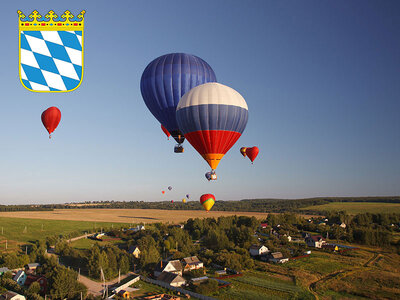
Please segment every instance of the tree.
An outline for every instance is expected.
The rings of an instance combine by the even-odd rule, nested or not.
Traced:
[[[39,293],[41,288],[39,282],[35,281],[37,282],[34,282],[30,285],[28,289],[28,293],[33,294],[37,294]]]

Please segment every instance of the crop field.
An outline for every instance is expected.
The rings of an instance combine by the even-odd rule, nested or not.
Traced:
[[[321,205],[311,206],[301,209],[303,210],[326,211],[345,211],[349,214],[370,213],[400,213],[400,203],[380,203],[358,202],[332,202],[332,203]]]
[[[53,211],[29,211],[7,212],[0,212],[0,217],[37,219],[54,220],[86,221],[95,222],[103,222],[107,220],[107,222],[124,223],[153,223],[162,222],[177,223],[185,221],[190,218],[201,218],[225,216],[239,215],[244,216],[253,216],[260,219],[265,219],[268,213],[245,212],[212,211],[208,212],[201,210],[167,210],[145,209],[58,209]]]
[[[241,277],[229,278],[224,280],[231,282],[231,286],[220,290],[216,293],[212,295],[219,299],[264,299],[266,296],[269,299],[293,299],[295,295],[303,292],[301,288],[297,286],[290,280],[281,280],[257,271],[251,271],[246,273]]]
[[[0,240],[8,240],[17,241],[23,243],[39,240],[45,240],[45,238],[49,236],[60,235],[66,236],[71,233],[83,233],[90,231],[98,231],[102,228],[119,227],[126,224],[107,222],[79,221],[52,220],[40,219],[35,219],[15,218],[0,216]]]

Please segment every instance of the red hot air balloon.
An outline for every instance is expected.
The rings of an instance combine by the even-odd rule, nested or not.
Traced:
[[[203,194],[200,198],[200,202],[206,211],[207,213],[211,209],[215,202],[215,196],[211,194]]]
[[[169,138],[171,135],[167,129],[161,124],[161,128],[164,133],[165,133],[168,138],[169,141]]]
[[[61,114],[60,110],[56,107],[50,107],[43,112],[41,116],[41,119],[44,126],[48,132],[49,134],[49,138],[51,138],[51,134],[57,127],[61,119]]]
[[[253,162],[257,156],[259,152],[259,148],[255,146],[254,147],[248,148],[246,149],[246,153],[247,155],[251,161],[253,164]]]
[[[165,191],[162,191],[162,194],[165,194]]]

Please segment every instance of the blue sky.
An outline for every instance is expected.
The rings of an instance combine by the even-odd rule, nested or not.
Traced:
[[[288,198],[332,196],[400,195],[400,18],[400,3],[396,1],[222,1],[129,1],[120,1],[34,1],[5,2],[2,6],[2,29],[0,86],[1,90],[0,127],[0,204],[51,203],[97,200],[179,200],[188,192],[195,201],[202,193],[214,193],[217,199],[230,200],[271,197]],[[197,55],[209,63],[215,71],[218,81],[235,89],[246,99],[249,107],[249,121],[243,135],[223,159],[217,169],[219,180],[209,183],[203,175],[209,170],[208,165],[186,141],[185,154],[173,154],[174,141],[167,141],[157,122],[143,102],[139,88],[141,74],[148,63],[156,57],[172,52],[184,52]],[[58,94],[33,93],[23,88],[18,78],[18,40],[17,9],[29,15],[36,8],[42,15],[52,9],[59,14],[67,9],[76,14],[83,9],[87,11],[85,21],[85,55],[83,84],[74,92]],[[61,122],[50,141],[40,119],[41,112],[50,106],[58,106],[62,112]],[[260,154],[253,165],[239,154],[240,147],[254,145],[260,147]],[[169,185],[173,186],[173,191],[161,194]]]

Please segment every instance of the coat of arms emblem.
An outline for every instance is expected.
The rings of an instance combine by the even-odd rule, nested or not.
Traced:
[[[53,11],[49,11],[43,18],[35,9],[28,18],[20,11],[18,11],[19,19],[19,72],[22,85],[30,91],[39,92],[66,92],[74,90],[78,88],[82,81],[83,73],[83,55],[84,17],[85,11],[83,11],[75,18],[70,11],[66,11],[59,18]]]

